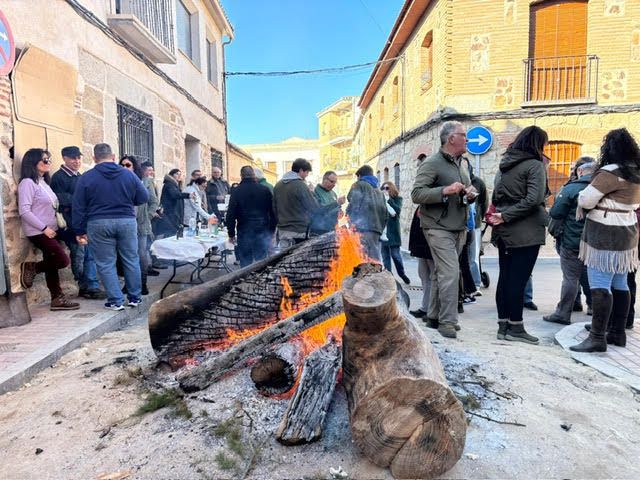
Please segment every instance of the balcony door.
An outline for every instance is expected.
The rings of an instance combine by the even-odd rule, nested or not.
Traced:
[[[588,2],[584,0],[555,0],[541,2],[531,6],[530,33],[530,97],[532,101],[567,101],[584,98],[590,81],[587,54],[587,18]]]

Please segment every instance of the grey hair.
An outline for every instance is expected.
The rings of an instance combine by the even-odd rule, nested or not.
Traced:
[[[264,174],[262,170],[262,169],[254,167],[254,171],[255,177],[257,180],[261,180],[265,178]]]
[[[453,133],[458,127],[462,126],[462,123],[458,121],[446,121],[443,125],[440,131],[440,136],[441,146],[447,143],[450,137]]]
[[[577,167],[577,173],[579,174],[586,175],[594,172],[598,165],[594,162],[589,162],[587,163],[581,164],[581,165]]]
[[[106,143],[99,143],[94,146],[93,152],[95,159],[99,161],[106,159],[112,156],[113,152],[110,145]]]
[[[255,173],[253,167],[249,166],[243,166],[240,171],[240,175],[242,179],[255,178]]]

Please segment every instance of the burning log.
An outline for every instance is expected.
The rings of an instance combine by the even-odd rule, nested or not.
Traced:
[[[465,443],[466,421],[462,406],[449,387],[439,360],[429,340],[401,305],[399,311],[396,300],[396,289],[392,274],[383,271],[379,265],[363,264],[343,284],[343,301],[347,321],[343,336],[343,365],[344,383],[348,400],[353,440],[362,452],[374,463],[383,467],[389,466],[395,478],[429,478],[437,476],[450,469],[459,460]]]
[[[287,288],[295,293],[288,300],[295,309],[297,300],[305,295],[309,304],[320,298],[327,274],[338,253],[338,245],[335,231],[287,249],[252,265],[160,300],[152,305],[149,314],[149,330],[152,347],[160,361],[168,363],[174,368],[180,367],[197,353],[205,350],[225,348],[229,339],[229,332],[240,332],[264,328],[290,316],[290,312],[282,311],[282,302],[287,296]],[[349,270],[354,267],[347,264]]]
[[[306,357],[299,385],[289,404],[276,434],[277,440],[286,445],[295,445],[312,442],[320,438],[324,421],[334,392],[337,377],[342,361],[340,346],[331,336],[329,342]]]
[[[191,391],[203,389],[221,378],[232,369],[240,366],[248,359],[259,354],[269,347],[284,342],[312,326],[323,322],[342,313],[342,294],[338,292],[332,295],[292,316],[275,324],[239,343],[229,349],[217,357],[208,359],[196,367],[182,371],[176,376],[180,384],[185,391]]]
[[[298,376],[298,371],[303,359],[302,353],[299,346],[298,342],[288,342],[278,346],[271,351],[263,355],[252,368],[250,376],[256,387],[260,393],[266,396],[282,394],[290,390],[294,385]]]

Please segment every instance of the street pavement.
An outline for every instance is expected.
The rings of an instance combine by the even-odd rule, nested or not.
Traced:
[[[159,298],[159,291],[169,275],[169,270],[163,270],[160,277],[149,277],[150,295],[146,297],[143,306],[119,312],[104,310],[102,301],[81,300],[82,309],[68,312],[50,312],[46,304],[31,306],[32,322],[23,326],[0,329],[0,394],[17,389],[40,371],[54,364],[61,356],[109,331],[121,328],[134,318],[145,314],[151,304]],[[558,299],[561,280],[558,258],[540,258],[534,271],[534,300],[540,308],[537,312],[525,310],[525,324],[528,331],[546,341],[559,343],[557,348],[564,348],[573,359],[625,383],[640,392],[640,327],[637,322],[634,331],[628,331],[627,348],[610,347],[606,353],[594,354],[577,354],[569,351],[567,347],[582,340],[586,335],[583,325],[591,319],[582,313],[573,313],[573,325],[565,327],[543,321],[541,316],[552,312]],[[483,268],[490,274],[491,284],[475,304],[465,306],[466,311],[461,317],[462,330],[460,336],[486,336],[494,341],[497,328],[494,297],[498,274],[496,257],[483,257]],[[419,304],[421,294],[416,261],[410,257],[405,257],[405,265],[412,284],[407,290],[411,298],[412,308]],[[217,271],[206,278],[224,273]]]

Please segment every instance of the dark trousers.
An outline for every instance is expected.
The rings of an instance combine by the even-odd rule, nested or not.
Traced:
[[[582,292],[585,296],[587,306],[592,307],[591,298],[591,292],[588,279],[587,271],[587,267],[584,265],[579,279],[579,284],[581,288]],[[575,305],[581,305],[580,290],[579,290],[575,300]]]
[[[237,244],[235,250],[235,254],[242,268],[267,257],[273,236],[271,232],[265,230],[259,231],[249,230],[247,231],[238,231],[237,238]]]
[[[460,286],[461,296],[468,295],[477,291],[474,279],[472,275],[469,256],[469,248],[470,244],[473,239],[473,232],[468,232],[466,241],[463,247],[459,258],[460,268],[461,288]]]
[[[52,300],[62,294],[58,270],[65,268],[70,265],[70,260],[59,241],[48,237],[44,234],[34,236],[28,236],[29,240],[35,245],[35,247],[42,251],[43,256],[43,260],[36,263],[36,272],[45,274],[46,283],[51,295]]]
[[[496,292],[496,302],[499,319],[514,322],[522,322],[523,318],[522,314],[523,310],[524,294],[525,287],[535,265],[540,247],[539,245],[526,247],[512,248],[507,248],[502,240],[498,240],[499,260],[499,277]]]
[[[397,273],[401,276],[405,274],[405,271],[401,254],[400,250],[400,246],[388,246],[382,243],[381,244],[381,252],[383,264],[388,271],[392,271],[391,261],[393,260]]]

